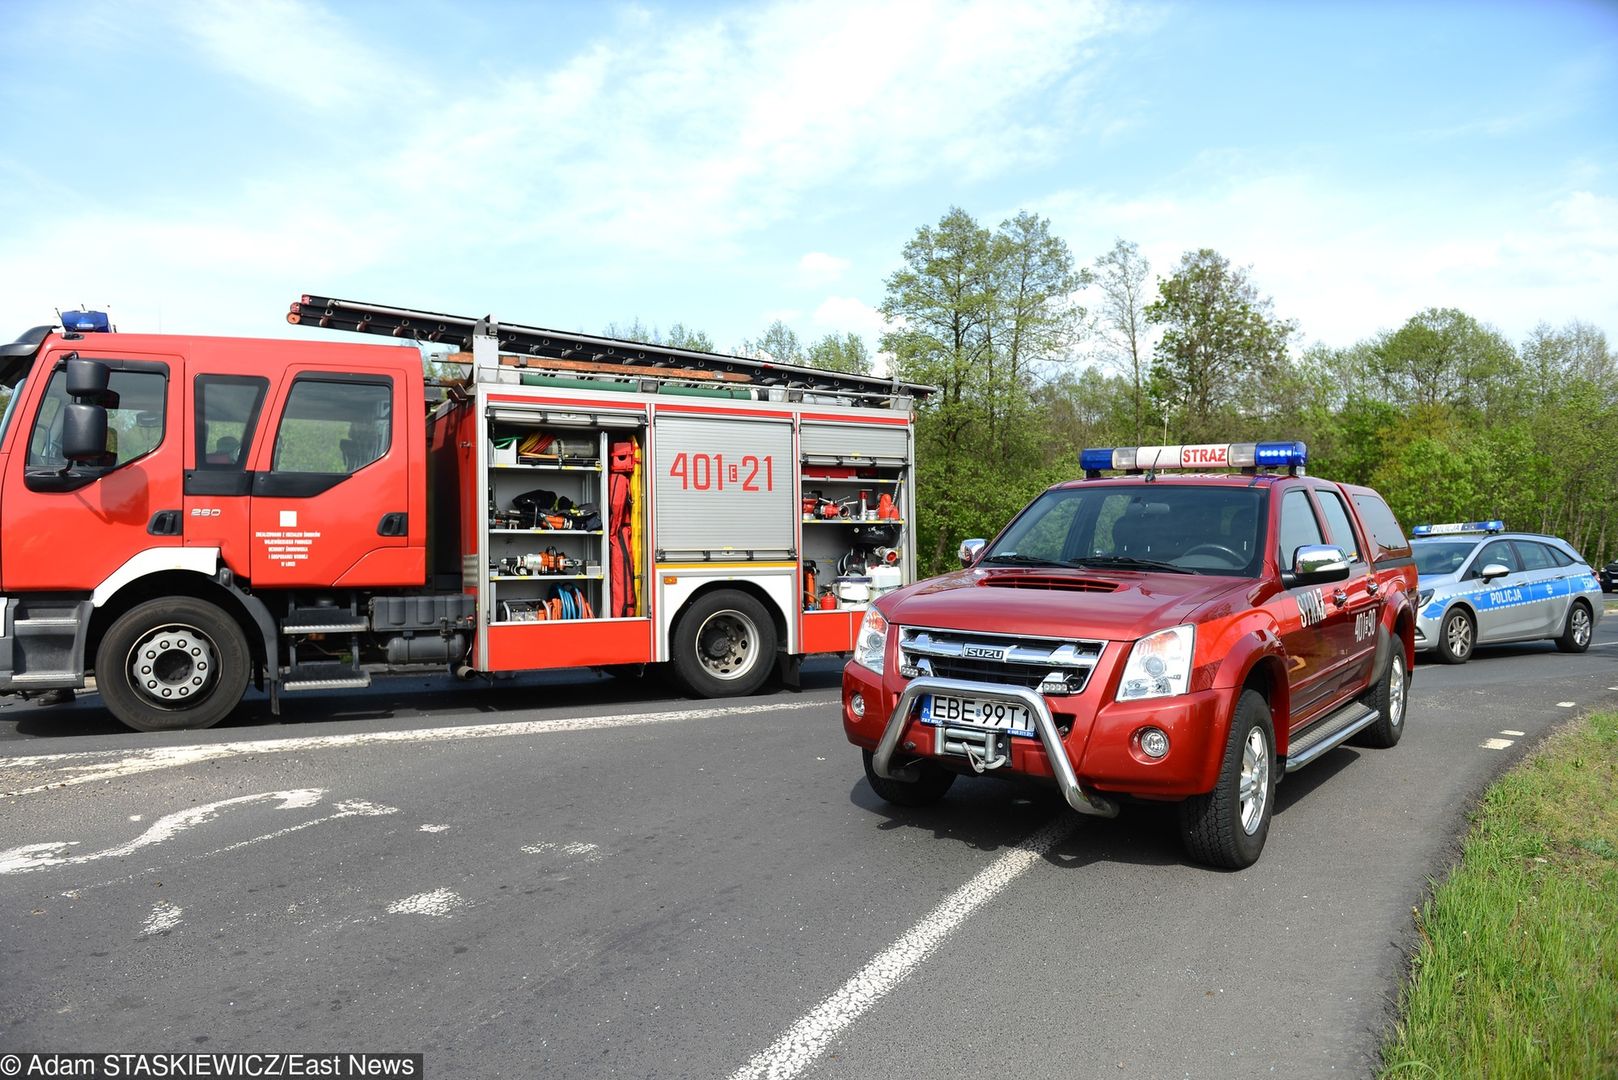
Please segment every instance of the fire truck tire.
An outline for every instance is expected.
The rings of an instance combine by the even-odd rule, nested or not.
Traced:
[[[231,713],[245,694],[251,662],[246,638],[236,621],[215,605],[193,598],[181,596],[152,599],[136,606],[113,623],[96,651],[96,683],[107,707],[123,724],[140,731],[210,728]]]
[[[920,774],[918,780],[908,781],[878,776],[874,770],[872,752],[867,750],[863,752],[864,769],[868,783],[877,795],[890,804],[907,807],[920,807],[935,803],[945,795],[956,778],[956,774],[927,761],[916,761],[913,766]]]
[[[760,602],[748,594],[733,590],[718,590],[698,597],[681,615],[674,629],[671,658],[679,679],[692,694],[706,698],[749,695],[757,691],[767,679],[775,662],[776,634],[773,620]]]
[[[1256,690],[1243,691],[1231,722],[1216,787],[1211,793],[1188,798],[1180,804],[1181,835],[1185,850],[1192,859],[1209,866],[1238,869],[1254,864],[1263,849],[1274,809],[1276,776],[1275,743],[1269,705]]]
[[[1476,624],[1465,610],[1457,607],[1445,613],[1439,627],[1437,654],[1443,662],[1451,664],[1463,664],[1470,658],[1476,641]]]
[[[1582,602],[1575,602],[1572,606],[1562,634],[1556,640],[1557,650],[1567,653],[1581,653],[1587,651],[1592,640],[1593,622],[1590,609]]]
[[[1397,639],[1390,638],[1391,652],[1386,670],[1375,686],[1361,698],[1364,704],[1379,711],[1379,718],[1353,738],[1353,744],[1376,749],[1387,749],[1396,745],[1402,736],[1408,699],[1409,678],[1402,647]]]

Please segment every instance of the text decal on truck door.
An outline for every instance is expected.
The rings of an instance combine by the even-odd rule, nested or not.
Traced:
[[[669,476],[679,480],[682,489],[725,491],[727,483],[734,489],[746,492],[773,491],[773,455],[743,455],[739,461],[726,462],[723,454],[685,453],[677,453],[670,465]]]
[[[1324,597],[1320,589],[1312,589],[1294,593],[1303,627],[1312,626],[1324,621],[1326,614]]]

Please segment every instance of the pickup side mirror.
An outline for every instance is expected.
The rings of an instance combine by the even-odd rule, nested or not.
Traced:
[[[1505,576],[1511,572],[1507,566],[1499,563],[1489,563],[1482,568],[1481,575],[1482,579],[1487,582]]]
[[[1337,547],[1330,545],[1306,545],[1298,548],[1294,555],[1290,576],[1292,585],[1319,585],[1344,580],[1349,576],[1351,565],[1346,555]]]
[[[981,538],[973,538],[962,541],[958,550],[958,556],[963,568],[969,567],[974,563],[986,544],[986,540]]]

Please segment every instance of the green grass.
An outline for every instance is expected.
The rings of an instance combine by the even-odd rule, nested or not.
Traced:
[[[1553,736],[1528,760],[1489,788],[1476,811],[1460,864],[1416,916],[1420,940],[1409,983],[1401,994],[1401,1018],[1383,1045],[1381,1078],[1618,1078],[1618,714],[1601,714],[1581,720]]]

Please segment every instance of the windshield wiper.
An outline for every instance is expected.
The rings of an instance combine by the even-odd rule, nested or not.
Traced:
[[[982,562],[991,563],[1030,566],[1059,567],[1072,567],[1073,563],[1048,559],[1017,553],[1006,553],[989,556]]]
[[[1076,565],[1130,569],[1151,570],[1185,574],[1196,574],[1200,571],[1163,561],[1144,559],[1127,556],[1097,556],[1084,557],[1076,561]]]

